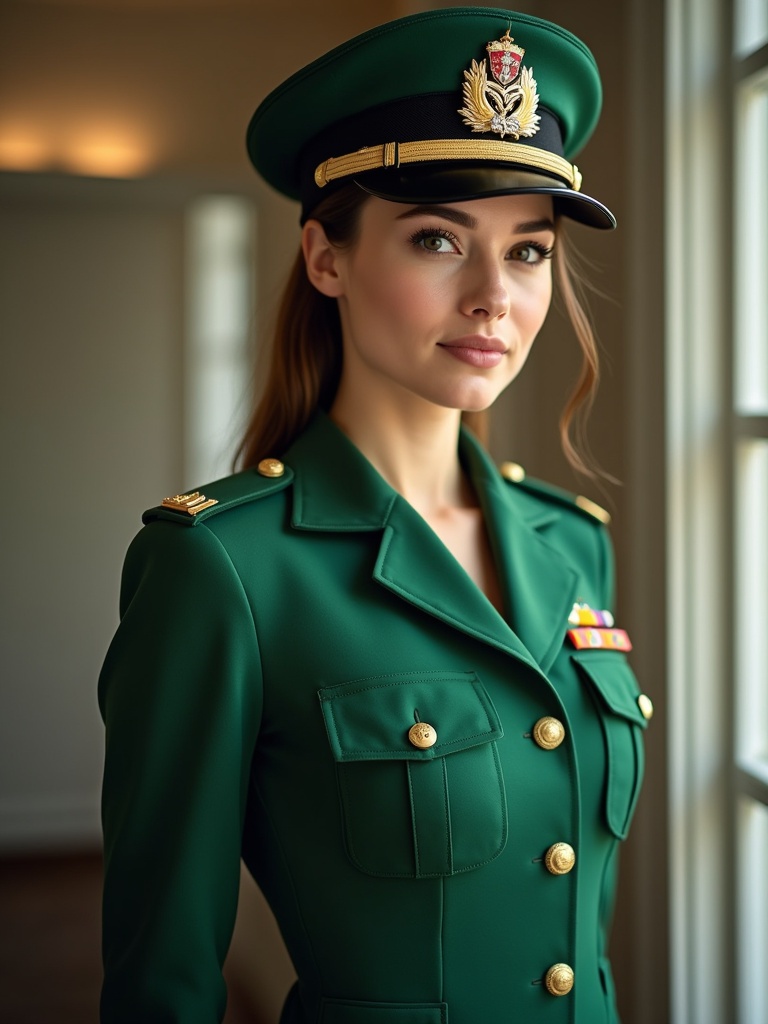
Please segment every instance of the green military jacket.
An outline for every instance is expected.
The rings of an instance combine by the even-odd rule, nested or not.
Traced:
[[[506,481],[473,439],[463,434],[460,452],[483,509],[503,590],[506,614],[501,617],[422,519],[327,418],[320,414],[283,457],[285,472],[277,478],[247,471],[205,487],[205,496],[218,502],[193,516],[167,508],[151,509],[126,558],[120,624],[100,678],[100,703],[108,735],[103,800],[105,864],[103,1022],[211,1024],[223,1018],[226,994],[221,972],[235,917],[241,855],[275,912],[299,978],[283,1011],[284,1024],[614,1024],[617,1020],[606,948],[617,849],[633,813],[642,773],[643,700],[622,650],[577,649],[566,635],[574,602],[608,609],[613,586],[610,546],[603,526],[555,491]]]

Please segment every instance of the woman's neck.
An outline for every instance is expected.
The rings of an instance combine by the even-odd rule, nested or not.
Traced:
[[[458,436],[461,413],[457,410],[440,408],[428,403],[408,402],[406,408],[396,402],[376,403],[372,408],[369,395],[363,403],[341,388],[330,411],[330,417],[361,451],[386,481],[427,519],[450,509],[471,507],[477,503],[462,472],[458,457]]]
[[[371,401],[371,394],[350,399],[346,390],[341,387],[330,411],[331,419],[341,428],[391,486],[401,494],[423,518],[500,614],[504,614],[503,599],[489,540],[476,496],[458,458],[458,435],[461,412],[410,399],[401,404],[390,400],[392,392],[384,402]]]

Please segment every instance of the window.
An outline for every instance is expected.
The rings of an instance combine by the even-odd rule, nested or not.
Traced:
[[[768,294],[768,3],[743,0],[736,7],[732,98],[734,131],[734,206],[733,427],[732,431],[734,600],[733,609],[734,665],[734,788],[733,827],[736,900],[734,907],[736,1016],[738,1024],[768,1020],[768,888],[764,859],[768,834]]]
[[[670,812],[673,976],[672,1018],[676,1024],[755,1024],[768,1019],[768,886],[764,862],[768,836],[768,304],[768,5],[764,0],[669,0],[667,78],[668,282],[668,457],[670,580]]]
[[[253,322],[254,286],[255,211],[250,200],[234,195],[201,195],[189,204],[185,217],[186,255],[185,278],[185,422],[184,471],[185,487],[197,486],[229,473],[237,444],[244,430],[247,410],[249,371],[249,339]]]

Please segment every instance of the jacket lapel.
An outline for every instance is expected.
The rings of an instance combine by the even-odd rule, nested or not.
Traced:
[[[548,529],[556,529],[560,514],[556,508],[522,501],[516,488],[505,481],[486,451],[468,432],[462,432],[460,452],[481,504],[491,545],[504,594],[506,616],[512,628],[543,672],[547,672],[563,644],[569,614],[578,593],[579,575],[575,568],[546,541]]]
[[[380,584],[410,603],[472,637],[520,658],[532,667],[538,668],[526,647],[424,520],[402,497],[398,496],[391,509],[385,527],[373,576]]]
[[[480,641],[507,652],[537,670],[546,672],[563,642],[569,612],[577,592],[577,575],[539,534],[557,518],[556,511],[532,514],[516,502],[514,490],[504,481],[486,453],[470,435],[462,433],[461,456],[481,502],[505,600],[506,622],[418,513],[386,483],[354,445],[328,418],[320,414],[284,457],[295,473],[292,525],[300,530],[357,531],[382,531],[381,542],[372,575],[377,582],[402,599]]]

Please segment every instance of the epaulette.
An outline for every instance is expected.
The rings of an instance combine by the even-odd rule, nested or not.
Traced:
[[[194,526],[229,509],[257,500],[281,490],[288,486],[293,480],[293,471],[277,459],[272,458],[262,460],[255,469],[248,469],[205,486],[205,491],[196,491],[165,498],[161,504],[144,512],[142,519],[144,524],[158,520],[172,521],[187,526]]]
[[[522,466],[513,462],[503,462],[500,467],[500,471],[505,480],[536,496],[579,511],[588,517],[601,523],[607,525],[611,522],[611,514],[595,502],[581,495],[576,495],[554,485],[529,477]]]

